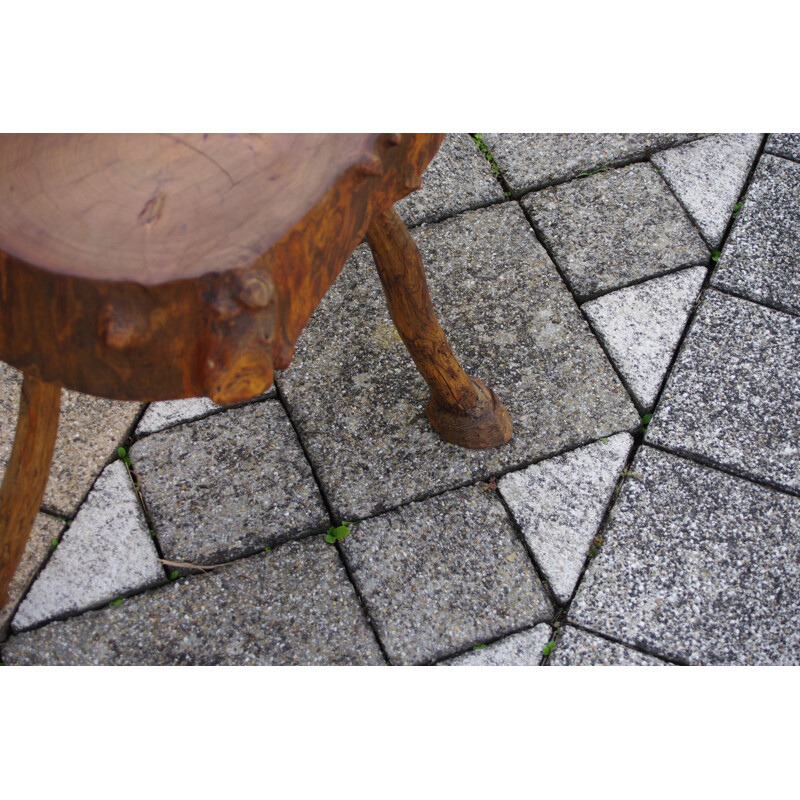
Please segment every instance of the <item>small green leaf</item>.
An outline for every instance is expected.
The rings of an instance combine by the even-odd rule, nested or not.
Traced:
[[[264,550],[267,552],[271,551],[272,548],[269,546],[265,546]]]
[[[606,443],[608,442],[608,437],[603,437],[605,438],[601,438],[601,442]]]
[[[717,250],[713,250],[711,254],[711,257],[714,262],[718,261],[721,255],[721,251]]]
[[[172,581],[176,580],[179,576],[179,572],[177,570],[173,570],[170,574],[169,576],[169,580]]]
[[[328,543],[332,544],[336,542],[336,538],[332,535],[329,533],[325,535],[325,541]]]
[[[114,606],[118,606],[122,604],[124,599],[123,597],[120,597],[115,600],[110,602],[110,605]]]
[[[735,217],[743,206],[743,201],[739,201],[734,205],[733,210],[733,216]]]
[[[542,654],[546,656],[550,654],[553,651],[555,643],[552,641],[548,641],[542,650]]]
[[[647,413],[649,414],[646,414],[641,418],[642,426],[645,427],[649,424],[652,419],[653,415],[652,413]]]
[[[473,650],[477,650],[484,649],[486,646],[486,644],[478,644],[473,647]]]
[[[121,446],[117,449],[118,457],[121,459],[125,459],[127,456],[127,452],[125,448]]]
[[[55,550],[60,542],[55,538],[51,540],[51,542],[50,546],[51,552]]]

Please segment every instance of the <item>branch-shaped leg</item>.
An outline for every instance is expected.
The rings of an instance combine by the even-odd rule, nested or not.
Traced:
[[[491,389],[482,382],[467,375],[454,355],[438,322],[432,304],[421,258],[413,238],[394,209],[390,208],[373,219],[367,231],[367,241],[372,251],[393,321],[419,371],[431,389],[431,397],[426,407],[426,414],[433,428],[448,442],[473,449],[496,447],[507,443],[512,435],[512,425],[506,409]]]
[[[14,443],[0,492],[0,608],[4,607],[8,599],[7,590],[24,552],[27,541],[46,488],[58,425],[60,396],[60,386],[46,383],[26,374],[21,389],[18,419]]]

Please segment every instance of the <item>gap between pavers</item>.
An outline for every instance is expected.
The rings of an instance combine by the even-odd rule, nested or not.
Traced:
[[[113,600],[122,595],[147,589],[164,583],[166,578],[127,469],[123,461],[115,461],[104,469],[46,566],[31,587],[12,621],[12,631],[19,632],[56,617],[71,615]]]
[[[560,628],[556,636],[554,650],[546,663],[550,666],[675,666],[671,663],[574,627],[567,625]]]
[[[734,207],[742,193],[746,180],[759,149],[763,136],[759,134],[720,134],[654,154],[651,161],[661,172],[664,178],[699,228],[702,236],[712,249],[718,248],[733,213]]]
[[[507,636],[500,640],[484,646],[479,645],[472,651],[453,658],[438,662],[436,666],[539,666],[543,658],[543,649],[552,636],[552,630],[549,625],[542,623],[529,630]]]
[[[580,173],[604,167],[611,167],[648,157],[651,152],[696,139],[701,134],[659,133],[607,133],[603,134],[575,133],[485,133],[483,138],[515,196],[523,192],[539,189],[549,184],[577,177]]]
[[[581,307],[641,409],[651,411],[706,275],[705,267],[694,267],[673,274],[652,279],[644,283],[618,290],[586,303]]]
[[[711,278],[713,286],[796,315],[800,314],[800,180],[800,164],[765,153],[758,164],[741,210],[722,252],[718,265]]]
[[[492,492],[478,484],[411,504],[358,524],[340,546],[343,556],[370,618],[392,663],[406,665],[431,663],[478,642],[490,640],[551,619],[553,610],[523,545],[515,533],[501,502]]]
[[[586,571],[570,607],[567,621],[649,653],[687,664],[790,665],[800,664],[800,499],[646,446],[638,451],[604,533],[604,543]]]
[[[331,523],[311,470],[283,408],[277,401],[269,400],[219,412],[210,417],[154,433],[134,443],[129,453],[144,500],[166,560],[208,565],[230,561],[295,538],[326,530]]]
[[[617,482],[633,445],[632,435],[623,433],[551,459],[540,462],[524,470],[507,474],[498,482],[498,488],[520,528],[540,569],[547,579],[559,603],[567,604],[580,577],[593,539],[597,534]]]
[[[199,575],[193,575],[125,600],[120,606],[111,606],[10,637],[1,653],[5,665],[385,665],[385,661],[336,551],[319,536],[313,536]]]
[[[451,345],[469,374],[482,379],[495,390],[507,408],[514,425],[514,437],[505,447],[473,452],[444,442],[432,429],[423,412],[429,393],[391,322],[372,258],[366,248],[359,248],[320,305],[299,340],[291,367],[276,378],[286,405],[338,521],[364,518],[409,501],[491,476],[598,438],[638,427],[640,417],[588,326],[516,202],[470,212],[413,232],[427,268],[433,298]]]
[[[526,195],[521,201],[579,301],[652,277],[708,261],[710,251],[669,189],[650,164],[637,164],[600,173]]]
[[[707,290],[663,391],[645,440],[675,452],[685,454],[797,493],[800,489],[800,318],[712,290]]]

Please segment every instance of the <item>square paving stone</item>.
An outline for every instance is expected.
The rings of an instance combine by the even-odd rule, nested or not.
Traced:
[[[698,138],[699,134],[649,133],[612,134],[570,133],[486,133],[483,138],[515,196],[531,190],[576,177],[581,173],[602,167],[618,166],[646,158],[650,153]]]
[[[310,467],[303,454],[287,416],[277,401],[267,401],[225,411],[208,418],[150,435],[134,444],[129,454],[165,559],[211,565],[247,555],[269,546],[326,529],[330,523]]]
[[[112,601],[119,597],[164,583],[166,577],[125,464],[117,459],[104,469],[42,572],[31,587],[12,622],[12,628],[15,632],[33,627],[53,618],[69,615]]]
[[[8,588],[9,600],[5,607],[0,610],[0,642],[4,640],[8,631],[11,619],[20,601],[42,565],[50,554],[53,542],[57,540],[60,533],[64,527],[64,522],[48,515],[39,513],[36,518],[21,560]]]
[[[766,152],[782,157],[800,161],[800,133],[777,133],[769,135],[765,149]]]
[[[59,426],[49,478],[43,501],[43,509],[53,514],[72,517],[104,466],[116,455],[116,450],[126,439],[143,405],[139,403],[114,401],[65,390],[61,394]],[[18,370],[0,362],[0,480],[4,473],[14,440],[22,375]]]
[[[800,664],[800,499],[646,446],[637,454],[605,532],[605,542],[587,570],[569,611],[569,621],[645,652],[688,664]]]
[[[571,626],[565,626],[557,633],[555,649],[548,660],[548,666],[669,666],[670,663]]]
[[[708,260],[709,252],[701,237],[662,179],[649,164],[633,164],[627,167],[603,172],[527,195],[522,202],[580,302],[611,290],[682,267],[700,265]]]
[[[386,664],[334,547],[325,544],[322,537],[312,537],[201,575],[194,575],[124,601],[121,605],[94,611],[11,637],[1,651],[5,665],[376,665]]]
[[[534,460],[624,430],[636,429],[639,419],[631,402],[569,293],[515,202],[463,214],[413,231],[427,269],[433,300],[448,339],[467,372],[491,385],[510,412],[515,435],[506,447],[473,452],[445,442],[431,429],[423,410],[430,394],[391,322],[372,258],[365,246],[357,250],[301,335],[291,367],[276,380],[337,519],[362,518],[406,502],[530,463]]]
[[[712,285],[789,312],[800,314],[800,187],[800,164],[765,154],[760,161],[740,212],[711,279]]]
[[[672,451],[699,457],[703,460],[796,492],[800,491],[800,319],[750,302],[711,290],[707,292],[665,387],[645,439]]]
[[[543,659],[543,649],[552,636],[552,630],[549,625],[542,623],[529,630],[508,636],[500,640],[453,658],[439,662],[438,666],[540,666]]]
[[[392,664],[428,664],[465,648],[550,619],[553,611],[528,556],[497,496],[478,485],[438,496],[362,522],[341,544],[344,557],[370,617]]]
[[[466,133],[451,133],[446,136],[439,151],[424,174],[421,188],[397,203],[395,207],[405,224],[410,227],[423,223],[435,222],[459,212],[504,200],[504,189],[492,172],[490,164],[480,151],[473,139]]]

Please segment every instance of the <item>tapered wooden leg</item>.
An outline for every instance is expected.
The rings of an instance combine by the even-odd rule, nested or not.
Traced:
[[[22,556],[46,487],[58,425],[60,398],[60,389],[58,385],[43,382],[29,375],[25,375],[22,384],[16,433],[11,454],[0,491],[0,608],[4,607],[8,600],[7,589]]]
[[[413,238],[394,209],[390,209],[373,219],[367,231],[367,241],[372,251],[394,324],[421,374],[431,389],[431,397],[426,407],[426,414],[433,428],[448,442],[474,449],[495,447],[508,443],[513,433],[512,424],[506,409],[491,389],[480,380],[469,377],[456,359],[438,322],[432,304],[421,258]]]

